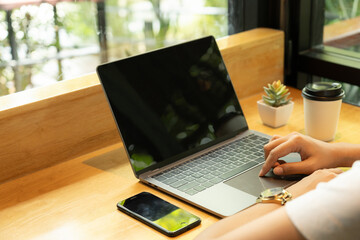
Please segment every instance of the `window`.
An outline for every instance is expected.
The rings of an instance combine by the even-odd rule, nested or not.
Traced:
[[[356,58],[360,58],[360,8],[359,1],[347,0],[338,1],[340,0],[325,0],[325,18],[323,42],[329,52],[340,53],[346,56],[352,56]],[[346,83],[342,83],[346,94],[344,101],[356,105],[360,106],[360,87],[356,85]],[[331,81],[331,79],[323,79],[327,81]],[[360,79],[356,80],[360,81]]]
[[[3,95],[55,82],[64,79],[72,78],[83,74],[95,71],[97,65],[101,63],[148,51],[187,40],[207,35],[213,35],[218,38],[241,30],[238,24],[234,24],[239,13],[236,9],[235,14],[229,10],[228,4],[237,7],[239,1],[231,0],[220,0],[216,1],[206,0],[129,0],[121,1],[115,0],[69,1],[30,1],[39,4],[25,5],[26,1],[15,1],[9,0],[0,2],[0,95]]]
[[[285,22],[288,48],[286,57],[287,61],[286,83],[295,87],[302,88],[307,82],[329,80],[342,82],[347,93],[347,102],[360,105],[358,98],[360,94],[358,86],[360,86],[360,54],[358,51],[360,26],[359,23],[359,6],[357,0],[319,0],[315,1],[307,0],[290,1],[283,1],[286,18]],[[346,29],[344,25],[352,25]]]
[[[325,0],[325,15],[324,32],[323,41],[325,46],[329,46],[346,50],[354,52],[360,53],[360,8],[359,1],[349,0]]]
[[[329,79],[349,84],[352,93],[360,84],[359,31],[359,0],[277,0],[273,1],[263,0],[129,0],[44,0],[22,1],[2,0],[0,4],[0,95],[6,94],[71,78],[94,71],[97,65],[103,62],[110,61],[206,35],[213,35],[217,38],[258,27],[269,27],[285,30],[285,80],[286,84],[301,88],[308,82]],[[39,3],[31,5],[23,5],[22,2]]]

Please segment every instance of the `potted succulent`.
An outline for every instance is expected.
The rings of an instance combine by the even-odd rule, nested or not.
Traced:
[[[294,103],[289,97],[290,93],[287,87],[282,84],[280,80],[272,82],[274,83],[268,85],[268,87],[264,87],[265,94],[267,95],[263,95],[262,99],[257,102],[259,114],[263,123],[264,124],[276,128],[282,126],[286,124],[292,112]]]

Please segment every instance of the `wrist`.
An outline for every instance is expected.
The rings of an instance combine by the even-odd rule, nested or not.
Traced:
[[[336,162],[334,167],[351,167],[353,163],[357,160],[360,160],[360,146],[359,144],[339,143],[334,143],[333,153],[335,157]]]
[[[304,183],[300,181],[292,185],[287,188],[286,189],[292,194],[292,198],[294,199],[298,197],[311,190],[312,190],[312,187],[311,187],[306,184],[302,184]]]

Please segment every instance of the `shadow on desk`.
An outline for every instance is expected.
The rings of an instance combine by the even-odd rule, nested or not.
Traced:
[[[121,176],[125,176],[132,172],[129,161],[128,162],[124,148],[117,148],[101,155],[94,157],[84,161],[83,163],[95,168]],[[128,165],[128,168],[124,166],[124,165]],[[128,171],[129,172],[125,173],[124,172],[124,171]]]

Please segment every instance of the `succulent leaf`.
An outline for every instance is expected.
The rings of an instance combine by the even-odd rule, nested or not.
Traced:
[[[272,84],[268,84],[267,87],[264,87],[264,92],[265,90],[266,95],[263,95],[263,101],[267,104],[274,107],[278,107],[289,103],[290,99],[287,97],[291,94],[290,93],[286,86],[282,84],[280,80],[276,80]]]

